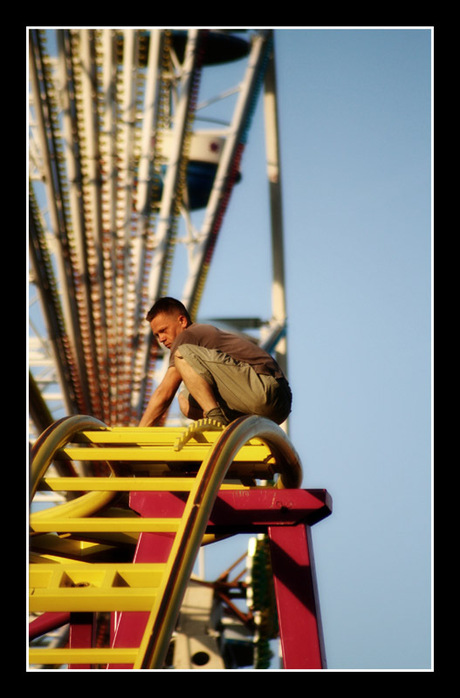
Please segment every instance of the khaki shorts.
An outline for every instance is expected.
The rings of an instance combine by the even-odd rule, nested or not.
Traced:
[[[292,395],[288,383],[285,379],[278,379],[272,376],[258,373],[248,364],[244,362],[238,362],[228,355],[220,351],[190,344],[181,344],[176,352],[200,375],[212,386],[216,394],[216,398],[228,418],[233,419],[242,415],[256,415],[265,417],[279,424],[285,421],[291,410]],[[188,399],[192,405],[197,406],[195,401],[189,394]]]

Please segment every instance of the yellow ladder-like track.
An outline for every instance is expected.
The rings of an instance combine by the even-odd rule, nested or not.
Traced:
[[[274,423],[259,417],[240,418],[224,429],[210,420],[197,421],[188,429],[164,428],[109,428],[91,417],[75,416],[57,422],[42,435],[34,446],[30,479],[31,502],[39,489],[58,491],[74,498],[47,509],[31,513],[30,593],[29,610],[36,615],[45,612],[80,612],[147,611],[149,615],[140,646],[125,648],[30,648],[30,665],[69,664],[130,664],[136,669],[153,669],[162,667],[199,548],[206,539],[206,527],[217,495],[221,489],[245,489],[261,485],[260,479],[273,481],[273,487],[299,487],[302,479],[300,460],[284,432]],[[127,506],[111,506],[122,492],[186,492],[186,501],[182,516],[174,519],[139,517]],[[116,562],[124,545],[133,549],[139,535],[144,532],[167,532],[175,535],[167,563]],[[58,472],[84,469],[85,473],[77,477],[53,477],[46,474],[53,464],[59,464]]]

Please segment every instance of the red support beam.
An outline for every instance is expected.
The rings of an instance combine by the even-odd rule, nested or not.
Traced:
[[[28,632],[29,630],[29,640],[32,640],[42,635],[50,632],[70,622],[70,612],[45,612],[29,623]]]
[[[314,524],[330,515],[332,508],[331,498],[327,491],[322,489],[303,490],[299,489],[254,488],[247,490],[222,490],[217,497],[209,521],[209,532],[223,531],[231,533],[249,533],[265,530],[267,525],[294,525],[298,523]],[[132,492],[129,505],[143,517],[181,517],[185,505],[187,493],[166,492]]]
[[[149,612],[135,611],[113,612],[111,625],[112,637],[111,646],[115,648],[126,648],[140,646],[149,616]],[[142,563],[166,563],[174,540],[174,534],[166,533],[141,533],[137,544],[133,562]],[[130,669],[133,665],[109,664],[107,669]],[[145,513],[149,506],[147,502],[143,516],[158,516],[158,513]],[[163,514],[166,518],[169,514]]]
[[[69,647],[73,649],[78,648],[89,648],[94,647],[95,629],[95,618],[93,613],[79,613],[70,613]],[[69,664],[69,669],[90,669],[93,667],[89,664]]]
[[[318,596],[317,592],[310,527],[300,524],[292,527],[270,526],[268,532],[277,607],[283,665],[284,669],[325,669],[326,665]]]

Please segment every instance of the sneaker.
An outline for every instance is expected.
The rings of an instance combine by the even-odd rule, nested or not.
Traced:
[[[217,407],[208,411],[204,416],[208,419],[213,419],[219,422],[225,426],[229,424],[229,421],[222,411],[221,407]]]

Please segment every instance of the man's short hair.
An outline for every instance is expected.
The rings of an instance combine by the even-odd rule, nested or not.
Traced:
[[[191,323],[191,319],[188,311],[181,301],[170,297],[164,297],[157,300],[148,312],[145,319],[150,322],[159,314],[162,313],[184,315],[189,323]]]

